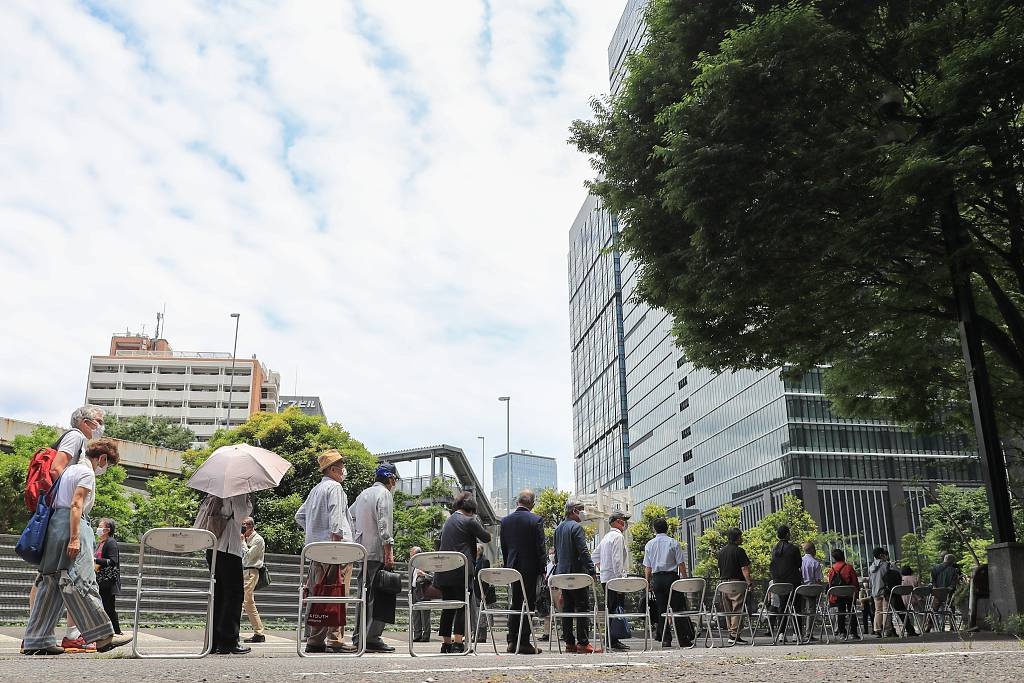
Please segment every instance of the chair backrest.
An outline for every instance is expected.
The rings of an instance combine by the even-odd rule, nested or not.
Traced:
[[[677,579],[671,585],[670,590],[682,593],[687,596],[688,602],[690,609],[696,612],[703,609],[706,589],[706,581],[702,578],[687,578],[685,579]],[[696,600],[690,601],[690,596],[694,596]]]
[[[766,597],[773,595],[776,595],[781,597],[786,596],[793,592],[795,588],[792,583],[781,582],[779,583],[773,583],[769,585],[766,591]]]
[[[795,594],[800,597],[805,599],[810,598],[819,598],[825,591],[826,586],[823,584],[801,584],[795,588]]]
[[[716,587],[712,602],[715,602],[716,597],[721,596],[728,596],[735,600],[741,600],[745,603],[747,592],[749,587],[745,581],[725,581],[719,583]],[[720,598],[719,603],[724,605]]]
[[[953,589],[949,588],[932,588],[932,594],[934,599],[938,604],[939,607],[946,607],[953,593]]]
[[[921,600],[928,598],[932,595],[933,591],[933,587],[929,584],[927,585],[919,586],[913,589],[911,594],[913,598]]]
[[[217,544],[217,537],[211,532],[205,529],[168,527],[152,529],[146,532],[140,540],[140,547],[144,549],[147,546],[163,552],[178,554],[192,553],[215,548]]]
[[[420,552],[410,558],[409,565],[410,573],[413,569],[418,568],[430,573],[449,571],[461,568],[468,568],[467,557],[460,552],[450,551],[434,551],[430,552]]]
[[[495,567],[482,569],[478,574],[479,580],[492,586],[503,587],[508,587],[515,583],[524,581],[519,571],[513,568]]]
[[[623,593],[647,592],[648,587],[648,583],[646,579],[639,577],[623,577],[610,579],[605,585],[605,590]]]
[[[594,578],[587,574],[555,574],[550,577],[548,581],[549,587],[564,590],[574,590],[582,588],[587,588],[593,585]]]
[[[856,586],[844,585],[830,587],[826,593],[829,598],[833,597],[843,599],[851,599],[855,597],[858,589]]]
[[[890,593],[890,599],[893,597],[899,597],[904,598],[908,596],[913,592],[914,588],[912,586],[901,585],[893,587]]]
[[[365,547],[357,543],[337,541],[310,542],[302,550],[302,558],[324,564],[334,565],[354,563],[362,563],[367,554]]]

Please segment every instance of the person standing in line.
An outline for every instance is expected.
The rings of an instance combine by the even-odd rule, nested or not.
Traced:
[[[264,566],[265,546],[264,539],[255,530],[255,525],[252,517],[247,517],[243,522],[242,532],[244,553],[242,558],[244,595],[243,600],[243,609],[254,631],[252,636],[243,641],[247,643],[262,643],[266,640],[263,623],[258,611],[254,597],[254,592],[260,576],[260,569]]]
[[[376,468],[374,484],[361,492],[353,503],[352,510],[354,525],[355,542],[363,545],[367,552],[366,607],[368,625],[365,647],[367,652],[393,652],[395,648],[385,643],[381,637],[386,623],[375,615],[376,591],[374,587],[377,573],[382,569],[392,569],[394,565],[393,549],[394,545],[393,514],[394,505],[392,492],[398,481],[397,467],[390,463],[382,463]],[[353,641],[357,648],[361,631],[360,616],[357,620]]]
[[[610,516],[609,521],[610,528],[601,541],[598,549],[600,568],[600,580],[606,596],[606,608],[610,615],[624,609],[624,594],[614,591],[607,591],[607,583],[612,579],[625,577],[628,572],[628,563],[629,557],[624,534],[627,527],[630,514],[617,511]],[[610,638],[609,634],[611,650],[623,651],[630,650],[629,646],[617,639]]]
[[[343,457],[338,451],[331,449],[318,456],[318,465],[322,475],[321,481],[311,489],[305,500],[296,513],[294,519],[305,535],[305,545],[315,542],[334,541],[353,542],[354,538],[347,501],[347,496],[342,486],[347,474]],[[307,628],[305,652],[310,653],[339,652],[354,653],[356,648],[343,642],[343,628]],[[348,583],[345,579],[345,568],[313,561],[305,588],[309,591],[323,579],[337,580],[337,572],[342,572],[342,578],[347,591]]]
[[[963,579],[963,574],[960,569],[956,564],[954,555],[950,554],[945,554],[941,562],[932,567],[931,572],[932,585],[934,589],[943,588],[947,588],[954,591]],[[932,601],[934,610],[939,610],[942,606],[942,602],[938,596],[933,596]],[[924,632],[930,632],[932,624],[926,621]]]
[[[663,616],[671,604],[673,612],[687,611],[686,597],[683,593],[671,591],[671,586],[678,578],[687,578],[688,574],[685,562],[685,556],[680,542],[668,535],[668,524],[665,518],[659,517],[652,522],[652,528],[656,535],[645,545],[643,563],[645,576],[655,597],[655,625],[656,637],[660,639],[663,649],[672,646],[668,623],[663,623]],[[673,625],[680,647],[691,647],[694,637],[693,626],[688,617],[676,617]]]
[[[516,510],[501,520],[500,542],[505,567],[517,570],[523,578],[522,591],[518,584],[514,587],[511,608],[515,610],[521,609],[525,601],[527,611],[537,608],[537,588],[544,575],[546,558],[543,518],[532,512],[536,502],[536,496],[532,490],[525,489],[518,494]],[[510,616],[508,620],[507,652],[517,652],[521,654],[536,654],[541,651],[532,645],[530,619],[521,625],[519,616]],[[519,631],[521,627],[523,632],[520,640]]]
[[[803,544],[803,553],[800,569],[803,584],[808,585],[822,583],[823,572],[822,563],[816,558],[816,546],[813,541],[808,541]]]
[[[79,463],[66,467],[56,487],[52,502],[53,513],[48,524],[43,556],[37,579],[38,591],[30,612],[21,651],[25,655],[51,655],[64,653],[64,649],[55,644],[54,629],[64,606],[74,617],[75,622],[82,631],[83,642],[95,643],[97,652],[105,652],[131,642],[132,637],[114,634],[113,626],[103,607],[95,572],[94,532],[87,521],[95,500],[96,477],[120,461],[117,446],[110,439],[101,439],[89,446]]]
[[[873,560],[869,567],[870,594],[874,603],[874,617],[873,634],[878,638],[882,638],[884,634],[892,629],[891,624],[887,625],[886,620],[888,605],[885,581],[885,576],[889,571],[891,567],[887,550],[881,547],[876,547],[873,552]]]
[[[244,552],[241,521],[251,515],[253,507],[247,493],[222,499],[220,509],[220,516],[225,518],[224,528],[217,539],[213,615],[213,654],[248,654],[252,649],[239,643],[241,614],[244,597],[242,559]],[[213,550],[207,550],[208,567],[212,564]]]
[[[430,642],[431,636],[431,610],[413,610],[412,615],[413,642]],[[427,585],[432,583],[431,575],[419,568],[415,568],[413,579],[413,600],[417,602],[425,600],[424,589]],[[423,550],[418,546],[414,546],[409,551],[410,559]]]
[[[852,565],[846,563],[844,550],[835,547],[831,553],[833,563],[829,571],[829,586],[858,586],[860,582],[856,571]],[[857,619],[853,613],[853,598],[840,598],[833,595],[829,597],[830,604],[836,607],[840,614],[837,618],[837,636],[840,641],[845,641],[849,637],[855,637],[857,632]],[[843,613],[852,613],[847,615]]]
[[[720,581],[746,581],[748,593],[752,585],[752,579],[749,556],[741,546],[742,540],[742,532],[737,528],[733,527],[727,531],[727,544],[718,552],[717,559]],[[747,642],[739,635],[739,629],[742,623],[742,616],[728,616],[727,625],[730,636],[729,645]],[[722,593],[721,598],[725,611],[738,613],[746,609],[743,600],[737,596]]]
[[[122,589],[120,574],[119,551],[118,543],[115,537],[116,525],[114,521],[108,518],[102,518],[97,526],[97,543],[94,560],[97,567],[97,581],[104,610],[110,619],[116,636],[122,634],[116,609],[116,597]]]
[[[497,596],[495,587],[491,585],[486,586],[484,595],[480,596],[479,584],[475,579],[471,583],[471,592],[472,604],[470,613],[475,642],[487,642],[488,620],[484,618],[478,621],[478,611],[482,599],[488,608],[495,608],[497,601]],[[491,567],[490,560],[486,557],[484,544],[478,543],[476,547],[475,561],[473,571],[473,577],[478,576],[481,571]]]
[[[584,505],[574,500],[569,500],[565,506],[565,517],[555,530],[554,536],[555,556],[555,574],[584,573],[596,577],[596,569],[587,545],[585,531],[581,524]],[[590,619],[586,617],[576,617],[576,633],[573,635],[573,618],[565,616],[562,620],[562,631],[568,653],[590,654],[597,651],[589,641],[590,627]],[[590,608],[590,591],[587,587],[578,589],[562,591],[563,610],[570,612],[587,612]]]
[[[549,640],[548,632],[551,631],[551,614],[555,606],[560,607],[560,602],[556,605],[552,605],[552,592],[549,586],[549,580],[554,570],[555,565],[554,558],[554,548],[550,548],[548,552],[547,562],[544,569],[543,577],[539,579],[537,588],[536,609],[537,616],[544,619],[544,633],[538,636],[538,641],[545,642]],[[557,598],[560,600],[560,594]]]
[[[777,529],[777,535],[778,543],[772,548],[769,571],[772,583],[787,583],[792,585],[794,589],[802,583],[802,564],[800,550],[790,541],[791,533],[788,525],[780,525]],[[772,599],[769,610],[776,615],[780,615],[785,609],[784,601],[790,599],[791,595],[781,596],[775,595]],[[777,631],[785,622],[778,616],[774,616],[774,627]],[[786,641],[785,633],[782,633],[782,642]]]
[[[477,542],[489,543],[492,536],[482,525],[476,514],[476,501],[471,492],[463,491],[456,495],[452,505],[452,513],[442,528],[438,551],[452,551],[462,553],[469,568],[468,581],[473,582]],[[443,643],[440,651],[445,654],[465,652],[464,636],[466,632],[465,611],[460,608],[442,610],[439,630]],[[468,573],[460,567],[454,570],[434,573],[434,585],[440,589],[444,600],[466,600],[469,587],[466,583]]]

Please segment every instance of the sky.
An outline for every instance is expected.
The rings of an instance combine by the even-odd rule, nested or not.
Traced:
[[[584,181],[594,175],[585,157],[565,142],[572,119],[589,116],[588,99],[608,91],[607,48],[624,0],[500,0],[279,2],[14,2],[0,3],[0,289],[4,302],[0,338],[0,416],[62,425],[84,398],[90,354],[106,354],[113,331],[153,332],[156,312],[166,307],[165,336],[177,351],[230,351],[235,329],[230,312],[241,313],[237,355],[255,356],[282,376],[282,393],[319,394],[327,413],[375,452],[445,443],[460,447],[478,464],[484,435],[488,457],[505,451],[505,407],[496,397],[511,396],[510,447],[558,457],[560,487],[573,488],[567,273],[568,230],[585,196]]]

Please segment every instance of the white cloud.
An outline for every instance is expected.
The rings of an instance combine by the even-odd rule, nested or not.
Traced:
[[[9,3],[0,8],[0,289],[4,293],[5,332],[0,341],[0,415],[58,422],[83,399],[88,355],[106,350],[110,332],[152,323],[154,311],[167,304],[167,336],[178,350],[228,350],[234,328],[227,312],[242,312],[239,355],[255,355],[282,374],[289,393],[298,368],[298,390],[322,396],[329,414],[377,451],[448,442],[479,458],[477,435],[487,435],[490,454],[504,450],[504,411],[496,396],[512,395],[512,446],[559,457],[561,485],[572,488],[566,273],[567,233],[590,173],[585,159],[564,143],[571,119],[588,115],[587,98],[607,90],[606,47],[623,4],[620,0],[404,2],[297,3],[215,6],[182,2]]]

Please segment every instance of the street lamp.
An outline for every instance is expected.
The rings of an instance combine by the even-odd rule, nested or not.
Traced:
[[[484,490],[484,494],[486,497],[486,483],[485,468],[486,464],[485,457],[485,436],[479,436],[477,437],[481,442],[481,485]]]
[[[499,402],[506,402],[506,434],[507,438],[506,445],[506,452],[511,453],[510,444],[510,396],[503,396],[498,398]]]
[[[228,392],[228,402],[225,421],[225,427],[230,429],[230,423],[231,407],[236,359],[238,334],[240,317],[240,313],[231,313],[230,317],[235,319],[236,325],[232,355],[231,371],[231,375],[229,379]]]
[[[510,432],[510,396],[502,396],[497,399],[506,404],[506,495],[508,512],[510,511],[511,485],[511,465]]]

